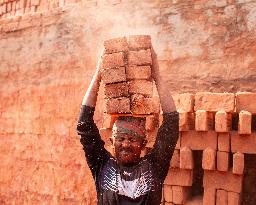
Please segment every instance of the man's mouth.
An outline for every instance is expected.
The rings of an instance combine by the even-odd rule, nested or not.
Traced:
[[[121,150],[120,152],[123,154],[128,154],[126,155],[131,154],[132,154],[132,151],[130,150]]]

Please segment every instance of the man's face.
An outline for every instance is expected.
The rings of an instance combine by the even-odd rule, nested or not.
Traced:
[[[114,148],[115,154],[115,156],[118,162],[123,165],[131,165],[138,162],[140,158],[141,151],[144,149],[146,142],[146,140],[138,137],[136,137],[130,134],[124,133],[119,133],[110,139]]]

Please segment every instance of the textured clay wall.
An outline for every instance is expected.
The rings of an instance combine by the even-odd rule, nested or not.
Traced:
[[[204,91],[220,92],[255,91],[256,87],[256,34],[256,1],[243,0],[197,1],[185,1],[177,0],[169,1],[101,0],[90,0],[81,2],[67,1],[49,1],[43,6],[42,1],[32,3],[27,1],[20,6],[17,13],[8,1],[1,1],[0,40],[0,79],[1,83],[0,92],[0,160],[0,204],[96,204],[94,184],[84,158],[79,139],[75,131],[76,122],[82,97],[89,83],[94,71],[97,59],[105,39],[132,34],[151,34],[152,42],[158,56],[161,72],[172,93],[178,93]],[[95,119],[101,127],[102,110],[99,105]]]

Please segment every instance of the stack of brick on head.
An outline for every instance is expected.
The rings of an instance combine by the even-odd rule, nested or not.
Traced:
[[[133,36],[111,39],[104,42],[104,53],[101,57],[97,69],[83,100],[82,107],[77,127],[78,134],[81,135],[81,142],[83,146],[88,164],[92,172],[96,185],[98,200],[98,204],[111,205],[119,204],[122,205],[156,205],[161,203],[162,191],[163,182],[167,174],[172,156],[178,139],[179,121],[175,106],[172,98],[164,84],[159,72],[156,56],[152,48],[150,36],[142,35]],[[93,120],[93,116],[95,108],[98,90],[101,80],[104,82],[104,97],[106,101],[103,125],[103,128],[99,131]],[[141,153],[150,139],[146,135],[150,136],[153,132],[157,136],[153,147],[145,156],[141,157]],[[163,116],[162,125],[158,129],[159,100],[160,100]],[[104,145],[106,141],[111,141],[111,146],[114,150],[113,155],[109,153]],[[159,98],[153,94],[153,82],[154,80]]]
[[[104,42],[104,54],[102,57],[101,72],[104,85],[105,111],[105,115],[103,121],[103,126],[100,131],[107,146],[109,141],[108,138],[111,137],[113,124],[117,116],[132,116],[137,118],[141,117],[146,121],[144,124],[145,133],[148,137],[148,142],[147,146],[151,148],[154,141],[155,133],[158,127],[159,122],[159,101],[157,93],[153,87],[154,85],[152,75],[152,51],[151,37],[148,35],[134,35],[130,36],[111,39]]]
[[[102,79],[105,86],[105,98],[107,98],[106,105],[106,112],[111,114],[116,113],[148,114],[155,112],[159,112],[159,109],[154,109],[153,94],[153,83],[151,75],[152,58],[151,55],[151,40],[150,36],[144,35],[137,35],[133,36],[112,39],[104,42],[105,52],[102,63]]]

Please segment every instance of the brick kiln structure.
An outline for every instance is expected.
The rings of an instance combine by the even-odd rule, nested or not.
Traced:
[[[167,205],[192,203],[196,205],[237,205],[241,204],[241,197],[243,192],[244,154],[256,154],[256,138],[255,134],[252,130],[252,117],[256,112],[255,102],[256,100],[256,94],[244,92],[234,94],[232,93],[219,93],[201,92],[194,94],[187,94],[189,93],[175,95],[175,103],[180,114],[180,120],[179,124],[180,134],[173,157],[170,164],[170,169],[164,184],[163,195],[163,204]],[[146,126],[148,141],[147,150],[142,154],[146,154],[152,148],[158,125],[161,120],[161,116],[155,114],[146,116]],[[105,140],[111,135],[111,130],[115,117],[105,113],[105,117],[101,133]],[[201,169],[201,177],[198,178],[198,173],[194,173],[200,171],[194,169]],[[111,151],[109,143],[106,143],[106,148]],[[195,154],[201,151],[201,157]],[[195,199],[192,198],[199,194]]]
[[[256,0],[94,0],[0,0],[0,160],[0,204],[49,204],[53,205],[72,204],[93,205],[97,204],[95,186],[75,129],[82,98],[95,70],[97,60],[104,40],[119,36],[143,34],[151,35],[154,48],[158,56],[160,71],[172,94],[183,93],[192,93],[176,95],[176,103],[180,113],[180,138],[171,165],[163,193],[165,204],[184,203],[190,204],[195,200],[204,201],[210,204],[237,204],[240,199],[242,205],[255,205],[256,191],[255,119],[256,67]],[[98,98],[95,120],[107,144],[114,118],[103,112],[104,99]],[[161,121],[161,114],[154,113],[147,116],[148,150],[153,146],[155,133]],[[148,64],[143,67],[143,76],[149,76]],[[110,85],[105,94],[113,97]],[[154,85],[152,98],[158,99]],[[133,78],[133,67],[126,81]],[[101,87],[99,97],[104,97],[104,89]],[[197,93],[202,91],[209,91],[213,93]],[[249,91],[253,93],[239,93],[241,91]],[[154,112],[158,110],[156,101]]]

